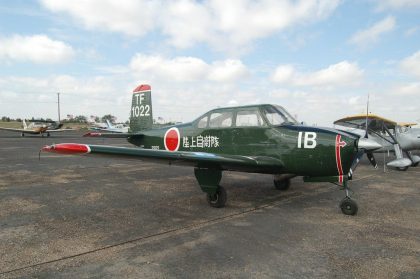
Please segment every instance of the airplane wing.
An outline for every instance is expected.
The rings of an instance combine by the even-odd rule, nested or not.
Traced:
[[[20,133],[24,132],[26,134],[39,134],[39,132],[30,130],[20,129],[14,128],[10,128],[0,127],[0,130],[3,130],[17,132],[22,132]]]
[[[51,129],[53,130],[48,129],[43,133],[48,133],[46,132],[50,133],[59,132],[70,131],[74,131],[74,129],[68,128],[64,129]]]
[[[137,148],[120,147],[100,145],[92,145],[72,143],[62,143],[43,147],[42,151],[64,154],[94,155],[101,156],[137,159],[159,163],[191,166],[201,168],[214,168],[222,170],[228,170],[248,172],[277,173],[283,168],[283,163],[279,160],[271,157],[263,156],[252,156],[230,155],[201,152],[178,151],[174,152],[163,150],[156,150]]]
[[[397,124],[400,126],[409,128],[413,126],[415,126],[419,123],[411,122],[402,122]]]
[[[376,115],[370,114],[368,116],[361,114],[360,115],[356,115],[343,118],[335,121],[334,124],[342,126],[347,127],[365,130],[366,128],[366,119],[367,117],[368,128],[369,130],[378,131],[382,131],[385,127],[388,129],[394,129],[397,124],[396,122]]]
[[[85,134],[84,133],[83,137],[94,137],[113,138],[126,138],[134,136],[138,136],[141,134],[129,133],[117,133],[109,132],[105,133],[101,132],[89,132]]]

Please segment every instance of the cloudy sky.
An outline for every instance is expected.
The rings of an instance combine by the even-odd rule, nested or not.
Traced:
[[[116,115],[119,121],[126,121],[129,115],[131,92],[138,84],[147,83],[152,86],[154,117],[186,122],[215,107],[261,103],[275,103],[283,106],[300,120],[312,124],[331,126],[335,119],[364,111],[368,94],[370,94],[370,111],[398,121],[420,121],[420,0],[362,0],[358,1],[332,0],[265,0],[261,1],[243,0],[174,1],[108,0],[64,0],[14,1],[0,0],[0,116],[57,118],[56,91],[61,93],[62,115]]]

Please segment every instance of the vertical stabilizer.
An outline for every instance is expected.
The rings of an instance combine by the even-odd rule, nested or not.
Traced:
[[[106,121],[108,128],[114,128],[110,121],[107,119],[106,120]]]
[[[143,130],[147,129],[151,129],[153,124],[152,107],[151,93],[151,89],[150,85],[140,85],[134,89],[132,99],[132,105],[130,113],[130,131],[133,133]]]
[[[24,129],[26,130],[28,127],[26,123],[25,119],[22,120],[23,128]]]

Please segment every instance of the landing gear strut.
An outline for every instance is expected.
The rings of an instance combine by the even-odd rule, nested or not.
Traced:
[[[227,195],[226,191],[223,187],[219,185],[222,177],[222,173],[221,170],[215,169],[199,168],[195,168],[194,171],[195,176],[203,192],[207,193],[207,200],[210,206],[217,208],[221,208],[225,206],[227,199]]]
[[[278,180],[274,179],[274,185],[277,190],[284,191],[288,190],[290,186],[290,179],[288,179]]]
[[[358,206],[356,202],[350,198],[348,186],[347,184],[348,182],[346,179],[343,183],[344,190],[346,191],[346,196],[340,203],[340,207],[343,214],[348,215],[356,215],[358,211]]]

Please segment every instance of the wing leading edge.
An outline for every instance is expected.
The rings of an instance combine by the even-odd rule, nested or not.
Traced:
[[[161,150],[156,150],[137,148],[118,147],[101,145],[91,145],[72,143],[62,143],[43,147],[42,151],[64,154],[70,154],[89,155],[113,157],[137,159],[159,163],[191,166],[199,168],[213,168],[223,170],[227,170],[249,172],[272,173],[279,173],[283,166],[282,162],[275,158],[263,156],[250,156],[230,155],[199,152],[179,151],[173,152]]]
[[[368,128],[374,131],[379,131],[383,130],[383,127],[387,127],[388,129],[393,128],[398,124],[394,121],[372,114],[369,114],[368,116],[361,114],[360,115],[356,115],[347,117],[334,121],[334,124],[346,127],[361,129],[365,130],[366,126],[366,119],[368,119]]]

